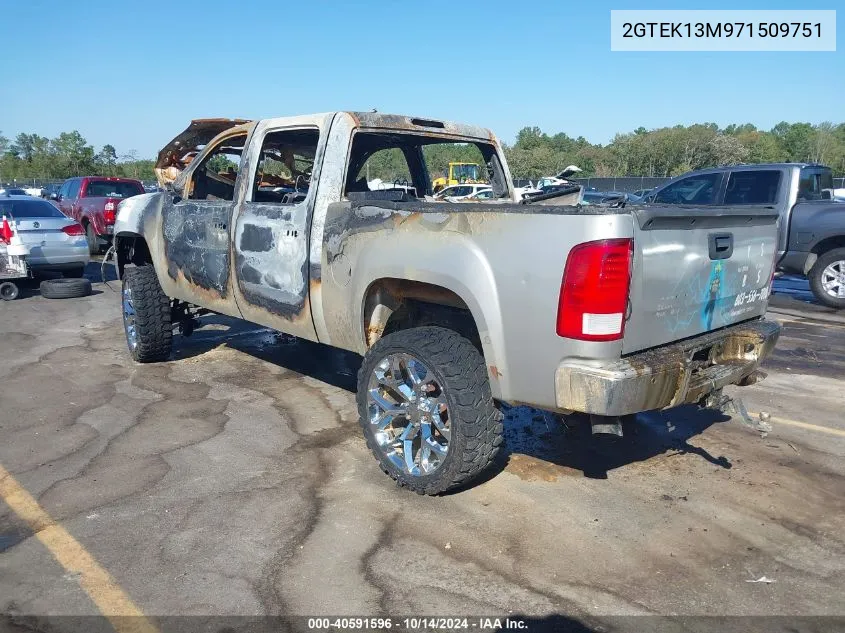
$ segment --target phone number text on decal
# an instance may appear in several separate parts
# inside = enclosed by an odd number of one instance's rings
[[[739,38],[743,37],[752,38],[822,38],[822,23],[802,22],[715,22],[679,23],[673,22],[624,22],[623,27],[623,38]]]

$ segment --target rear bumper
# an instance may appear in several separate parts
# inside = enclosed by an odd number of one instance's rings
[[[67,270],[86,266],[90,260],[87,245],[74,248],[64,248],[59,250],[47,249],[40,247],[35,247],[31,249],[31,253],[26,259],[30,268],[34,270]]]
[[[36,273],[43,272],[60,272],[83,269],[87,266],[81,262],[70,262],[68,263],[53,263],[49,264],[45,263],[41,264],[35,264],[30,266],[30,270]]]
[[[565,361],[559,365],[555,377],[556,399],[559,408],[599,415],[612,416],[625,415],[697,402],[709,393],[727,385],[740,383],[755,371],[764,358],[772,351],[780,333],[780,324],[761,319],[737,325],[603,364],[589,364],[577,361]]]

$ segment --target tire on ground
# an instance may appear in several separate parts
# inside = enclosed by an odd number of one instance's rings
[[[365,356],[358,375],[357,398],[360,422],[368,446],[376,458],[382,470],[396,481],[399,486],[406,487],[420,494],[435,495],[463,486],[479,476],[493,462],[503,441],[503,416],[493,400],[483,357],[472,343],[453,330],[432,326],[424,326],[400,331],[384,336],[372,346]],[[367,397],[370,377],[376,366],[384,357],[397,351],[412,354],[433,371],[438,382],[443,387],[449,413],[451,436],[447,455],[440,467],[428,475],[414,476],[398,469],[378,447],[369,418]]]
[[[51,299],[59,299],[85,297],[91,294],[92,289],[90,280],[82,278],[62,278],[58,279],[45,280],[40,283],[40,292],[43,297]]]
[[[170,299],[163,293],[153,266],[141,266],[139,267],[128,267],[124,270],[123,290],[130,289],[134,308],[137,343],[134,349],[129,345],[130,353],[135,361],[142,363],[165,361],[169,358],[172,347],[172,331]]]
[[[829,307],[840,309],[845,309],[845,298],[836,298],[829,295],[825,290],[822,283],[822,274],[825,268],[834,262],[839,261],[844,262],[840,269],[845,273],[845,248],[838,248],[826,252],[820,256],[808,274],[811,289],[816,298],[823,304]]]
[[[19,290],[16,284],[12,282],[4,282],[0,284],[0,299],[7,301],[11,301],[15,299],[19,296]]]

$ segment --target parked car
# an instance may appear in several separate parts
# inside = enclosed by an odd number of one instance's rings
[[[443,200],[453,202],[469,197],[481,191],[490,189],[490,184],[460,184],[446,187],[434,196],[436,200]]]
[[[52,183],[45,186],[42,190],[41,197],[51,200],[57,200],[59,191],[62,185],[59,183]]]
[[[777,258],[777,270],[807,277],[814,295],[823,305],[845,310],[845,204],[832,198],[833,182],[831,169],[822,165],[803,163],[772,163],[766,164],[729,166],[696,171],[683,175],[656,189],[645,199],[651,202],[700,206],[727,205],[771,205],[777,209],[781,217]]]
[[[29,196],[26,190],[21,188],[11,187],[12,188],[0,189],[0,195],[19,196]]]
[[[633,191],[633,195],[641,199],[646,197],[649,193],[653,191],[654,188],[649,188],[647,189],[640,189]]]
[[[145,193],[141,182],[133,179],[98,177],[77,177],[66,180],[62,185],[57,196],[58,207],[66,216],[75,220],[81,224],[85,231],[90,254],[98,254],[103,246],[111,243],[118,204],[124,199]]]
[[[341,112],[242,122],[214,119],[195,121],[160,152],[155,169],[167,191],[123,200],[114,232],[125,330],[130,356],[141,363],[168,359],[175,326],[189,333],[200,314],[211,311],[258,323],[292,335],[359,353],[365,358],[358,374],[357,401],[363,433],[382,469],[400,484],[420,493],[435,494],[465,485],[491,464],[504,438],[499,402],[530,404],[539,408],[590,413],[595,432],[621,432],[620,416],[687,403],[722,404],[721,386],[756,382],[758,365],[774,347],[781,326],[764,319],[777,240],[777,212],[769,208],[657,206],[608,207],[596,212],[550,202],[516,203],[503,149],[489,130],[469,125],[369,112]],[[486,159],[491,188],[502,200],[464,205],[428,201],[404,191],[369,191],[358,188],[371,155],[384,150],[406,157],[413,188],[428,197],[432,189],[423,148],[453,142],[474,144]],[[264,170],[276,169],[280,159],[304,171],[308,181],[303,201],[288,205],[258,188]],[[225,159],[237,177],[223,180],[215,167]],[[203,150],[186,166],[181,156],[201,145]]]
[[[524,197],[539,193],[541,191],[529,180],[524,186],[518,187],[514,187],[514,191],[515,199],[518,201],[522,200]]]
[[[489,187],[485,189],[481,189],[470,195],[465,197],[454,200],[456,202],[476,202],[489,201],[497,198],[496,193]]]
[[[27,264],[32,272],[59,271],[67,277],[82,277],[89,260],[89,254],[84,231],[80,224],[64,215],[50,202],[36,197],[14,195],[0,198],[0,216],[6,216],[7,220],[14,225],[22,241],[29,249]]]
[[[585,191],[582,196],[581,204],[587,205],[596,204],[621,204],[627,201],[627,196],[625,193],[609,192]]]

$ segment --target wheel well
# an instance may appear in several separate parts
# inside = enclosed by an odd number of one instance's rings
[[[152,264],[152,258],[147,244],[143,237],[135,235],[124,235],[115,237],[115,249],[118,265],[118,270],[120,278],[122,279],[124,270],[127,265],[143,266]]]
[[[380,279],[370,285],[365,296],[364,307],[364,328],[367,348],[371,346],[384,335],[406,329],[428,325],[434,325],[453,330],[471,341],[483,355],[480,337],[476,323],[469,308],[462,298],[452,291],[437,285],[401,279]]]
[[[835,248],[845,247],[845,235],[841,235],[827,238],[819,242],[812,248],[812,252],[818,255],[822,255],[826,252]]]

